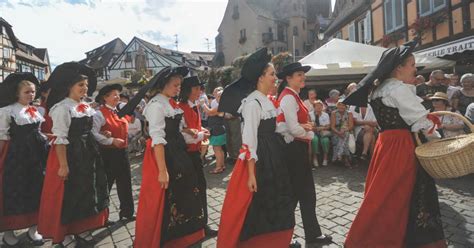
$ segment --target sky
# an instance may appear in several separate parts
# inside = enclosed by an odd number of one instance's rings
[[[118,37],[122,39],[126,44],[135,36],[166,48],[176,49],[175,40],[175,35],[178,35],[178,49],[185,52],[196,51],[208,51],[207,42],[210,42],[210,52],[215,50],[214,40],[225,11],[227,0],[0,0],[0,16],[12,25],[14,33],[19,40],[39,48],[47,48],[51,63],[53,67],[64,62],[81,60],[85,58],[85,53],[106,43]]]

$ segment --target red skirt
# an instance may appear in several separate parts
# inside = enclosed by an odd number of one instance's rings
[[[98,214],[84,219],[67,224],[61,224],[61,215],[64,190],[64,181],[58,176],[59,164],[56,152],[55,146],[51,146],[48,158],[45,178],[42,193],[39,213],[38,230],[45,238],[52,238],[53,243],[61,243],[66,235],[74,234],[78,234],[104,226],[108,218],[109,213],[107,208]]]
[[[6,141],[2,151],[0,151],[0,232],[11,230],[15,230],[27,228],[36,225],[38,222],[38,213],[36,212],[25,214],[19,215],[3,216],[3,183],[4,163],[8,150],[9,145],[9,141]]]
[[[357,215],[351,227],[345,242],[345,247],[351,248],[368,247],[374,248],[379,247],[404,247],[406,230],[410,205],[411,196],[416,178],[417,167],[416,166],[415,147],[411,133],[407,130],[388,130],[381,133],[378,138],[376,144],[373,157],[370,164],[368,174],[366,180],[364,199]]]
[[[233,170],[231,178],[229,182],[221,214],[217,243],[217,248],[227,248],[246,247],[250,248],[254,247],[271,248],[287,248],[290,244],[294,228],[291,229],[259,235],[245,241],[240,241],[239,238],[244,223],[248,208],[252,201],[253,193],[249,191],[247,184],[249,175],[247,165],[245,160],[238,159]]]
[[[161,229],[163,220],[165,197],[165,190],[162,189],[158,181],[159,172],[151,144],[150,138],[147,142],[144,158],[142,165],[142,180],[136,219],[136,229],[134,247],[139,248],[160,247],[161,241]],[[198,242],[206,236],[203,229],[199,231],[165,243],[163,247],[172,248],[187,247]]]

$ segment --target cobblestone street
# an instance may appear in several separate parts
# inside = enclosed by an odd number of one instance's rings
[[[362,200],[365,178],[367,167],[363,165],[351,170],[338,166],[330,166],[319,168],[313,173],[316,185],[317,197],[317,213],[323,232],[333,236],[335,243],[324,247],[342,247],[345,235],[348,231]],[[445,234],[449,242],[449,247],[474,247],[474,174],[459,179],[441,180],[437,182],[441,205]],[[218,175],[212,175],[206,172],[212,168],[209,166],[205,168],[208,184],[208,195],[209,215],[211,227],[218,228],[220,213],[225,195],[226,186],[233,166],[228,165],[225,173]],[[124,224],[117,224],[113,226],[94,231],[94,236],[98,240],[97,247],[130,247],[135,233],[135,222]],[[137,204],[140,185],[141,161],[138,157],[132,160],[133,189],[136,204]],[[302,223],[299,209],[296,213],[296,221],[295,236],[300,243],[304,244]],[[111,215],[110,220],[117,220],[119,203],[115,189],[111,195],[112,203],[110,207]],[[203,241],[195,247],[215,247],[216,238]],[[17,233],[25,243],[24,247],[29,247],[24,231]],[[51,247],[51,243],[47,243],[42,247]]]

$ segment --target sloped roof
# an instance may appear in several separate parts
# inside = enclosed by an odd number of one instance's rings
[[[94,69],[98,69],[107,67],[110,63],[114,56],[122,53],[126,46],[126,44],[119,38],[117,38],[105,44],[86,53],[86,59],[81,60],[80,63],[86,64],[90,66]]]
[[[19,49],[17,50],[16,51],[16,58],[19,60],[24,60],[34,64],[36,64],[44,66],[48,66],[49,65],[35,55],[34,54],[30,55],[27,53]]]
[[[12,26],[5,20],[1,17],[0,18],[0,27],[4,26],[9,37],[12,43],[14,48],[18,48],[18,44],[17,39],[14,34],[12,28]]]
[[[16,57],[21,60],[25,60],[31,63],[32,63],[44,66],[48,66],[48,64],[44,59],[45,51],[43,57],[40,57],[36,55],[36,51],[39,50],[33,46],[18,40],[18,47],[16,50]],[[31,50],[31,56],[30,54],[29,50],[30,52]],[[43,49],[41,50],[45,50],[47,49]]]

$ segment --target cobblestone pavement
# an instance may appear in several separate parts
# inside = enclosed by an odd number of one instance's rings
[[[323,247],[342,247],[343,242],[362,200],[365,178],[367,167],[363,166],[353,169],[348,169],[338,166],[331,166],[319,168],[312,172],[316,183],[317,201],[317,213],[323,232],[333,236],[334,243]],[[443,223],[445,228],[445,234],[449,242],[449,247],[469,247],[474,248],[474,174],[462,178],[437,181]],[[232,165],[227,165],[226,171],[219,175],[212,175],[206,172],[211,169],[211,165],[205,168],[208,184],[208,192],[209,222],[212,227],[217,229],[226,188],[232,169]],[[110,227],[97,230],[93,233],[98,242],[95,247],[131,247],[135,231],[135,221],[125,224],[117,224]],[[137,204],[141,178],[140,158],[134,158],[132,162],[133,190],[136,204]],[[110,219],[117,220],[119,203],[115,188],[111,194]],[[295,238],[304,245],[304,237],[300,212],[296,210],[296,217]],[[212,238],[194,246],[196,247],[215,247],[216,239]],[[23,247],[33,247],[26,242],[25,230],[17,232],[22,240]],[[47,242],[43,247],[52,247],[51,243]]]

